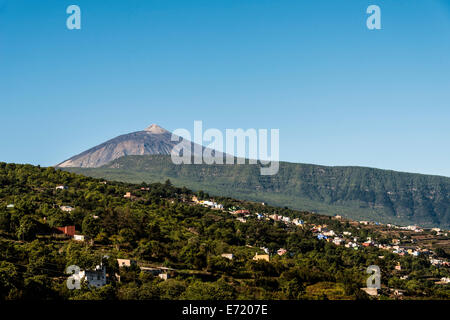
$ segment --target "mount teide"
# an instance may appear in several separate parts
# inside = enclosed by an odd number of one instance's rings
[[[103,143],[77,155],[57,165],[57,167],[65,168],[70,167],[95,168],[105,165],[114,160],[124,156],[135,155],[170,155],[172,148],[180,142],[175,141],[171,141],[172,134],[168,131],[155,124],[153,124],[144,130],[122,135]],[[187,141],[185,143],[191,143]]]
[[[195,190],[202,190],[215,195],[265,202],[274,205],[312,211],[325,214],[340,214],[350,218],[400,224],[418,224],[424,226],[450,227],[450,177],[424,175],[361,167],[334,167],[294,163],[281,162],[278,174],[271,176],[260,176],[260,165],[209,165],[205,164],[191,165],[177,165],[172,163],[170,155],[173,147],[180,142],[171,141],[171,133],[155,124],[145,130],[119,136],[84,152],[61,163],[58,167],[71,171],[98,178],[137,183],[171,180],[176,184]],[[186,140],[182,142],[189,144],[192,150],[193,143]]]

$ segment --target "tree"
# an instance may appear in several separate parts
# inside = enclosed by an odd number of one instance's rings
[[[16,268],[14,264],[4,261],[0,261],[0,300],[4,300],[8,298],[15,289],[20,286],[20,280],[19,275]]]
[[[27,216],[23,216],[20,220],[20,225],[16,233],[17,236],[19,240],[29,241],[35,238],[40,229],[40,224],[34,219],[30,216],[26,215]]]
[[[93,239],[95,238],[100,231],[100,226],[98,221],[99,220],[94,218],[90,215],[86,215],[84,219],[83,218],[82,228],[83,234]]]

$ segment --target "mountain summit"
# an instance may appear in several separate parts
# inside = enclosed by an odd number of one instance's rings
[[[155,134],[161,134],[169,132],[165,129],[161,127],[156,124],[153,124],[151,125],[144,130],[147,132],[149,132]]]
[[[102,166],[114,160],[124,156],[133,155],[170,155],[173,147],[179,143],[176,141],[171,141],[172,134],[165,129],[155,124],[152,124],[144,130],[122,135],[105,142],[75,156],[57,165],[57,167],[76,167],[93,168]],[[192,143],[187,141],[185,143]]]

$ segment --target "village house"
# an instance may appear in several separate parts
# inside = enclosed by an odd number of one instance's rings
[[[55,188],[57,190],[67,190],[68,188],[68,187],[64,185],[60,185]]]
[[[304,221],[297,218],[292,221],[294,225],[301,226],[304,224]]]
[[[7,207],[7,209],[11,209],[15,207],[15,205],[13,204],[9,204],[5,207]]]
[[[373,246],[373,242],[371,241],[365,241],[367,242],[363,242],[362,245],[365,247]]]
[[[60,206],[60,209],[65,212],[71,212],[76,209],[72,208],[74,207],[68,206]]]
[[[373,296],[377,296],[378,294],[378,289],[376,288],[361,288],[361,290],[365,291],[368,295]]]
[[[443,261],[444,260],[432,258],[430,256],[430,263],[435,266],[439,266],[442,265]]]
[[[135,264],[137,263],[133,260],[127,259],[117,259],[118,264],[120,268],[123,267],[130,267],[134,264]]]
[[[345,242],[344,241],[342,238],[336,237],[333,239],[333,243],[336,245],[340,245]]]
[[[243,217],[239,217],[235,219],[239,221],[241,222],[244,223],[248,222],[245,220],[247,219],[241,218]]]
[[[206,207],[208,207],[214,209],[220,209],[220,210],[224,209],[224,206],[213,201],[208,201],[204,200],[206,201],[197,201],[197,203],[199,203]]]
[[[56,229],[60,232],[71,237],[74,237],[75,235],[75,226],[73,225],[71,226],[57,227]]]
[[[77,280],[82,281],[86,281],[89,286],[94,287],[101,287],[107,284],[106,275],[106,269],[105,267],[101,265],[97,265],[95,269],[96,270],[89,270],[81,271],[77,274],[74,274],[73,277]]]
[[[320,240],[326,240],[328,237],[320,233],[317,235],[317,239]]]
[[[231,253],[223,253],[225,254],[221,254],[221,257],[231,260],[235,259],[234,258],[234,255]]]
[[[84,235],[76,235],[76,233],[73,237],[75,241],[85,241],[85,239]]]
[[[269,262],[270,259],[268,254],[261,255],[255,254],[255,257],[254,255],[253,260],[257,261],[262,260]]]
[[[204,205],[206,207],[214,207],[218,204],[215,202],[205,200],[200,202],[200,203]]]
[[[280,219],[280,217],[276,214],[272,214],[274,215],[270,215],[269,218],[273,219],[275,221],[279,221]]]
[[[442,283],[446,284],[450,283],[450,277],[442,277],[441,280]]]
[[[328,230],[326,231],[322,231],[322,234],[328,237],[331,237],[336,235],[336,233],[332,230]]]
[[[169,279],[170,277],[171,276],[167,273],[160,273],[158,276],[159,278],[165,281]]]
[[[250,213],[249,210],[237,210],[231,213],[235,214],[248,214]]]
[[[283,248],[279,248],[281,249],[277,250],[277,254],[280,256],[282,256],[287,253],[287,250]]]
[[[345,247],[349,248],[353,248],[353,249],[357,250],[359,246],[357,243],[353,242],[349,242],[345,244]]]
[[[402,269],[400,262],[395,266],[395,270],[399,271],[403,270]]]
[[[124,198],[130,199],[132,197],[131,192],[126,192],[126,195],[125,193]]]

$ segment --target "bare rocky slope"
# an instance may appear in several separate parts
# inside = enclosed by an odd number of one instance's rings
[[[105,142],[58,164],[56,167],[65,168],[71,167],[92,168],[100,167],[114,160],[124,156],[135,155],[170,155],[173,149],[179,142],[175,141],[171,141],[172,133],[155,124],[153,124],[144,130],[122,135]],[[192,142],[183,139],[183,143],[193,146]],[[194,147],[191,151],[194,152]]]

